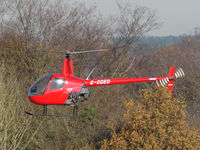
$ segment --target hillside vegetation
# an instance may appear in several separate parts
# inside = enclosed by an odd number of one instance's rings
[[[101,16],[97,14],[95,7],[88,8],[85,4],[80,3],[72,4],[63,1],[35,0],[30,1],[22,0],[0,0],[0,18],[1,23],[0,34],[0,149],[4,150],[13,149],[39,150],[102,149],[146,149],[150,148],[173,149],[191,149],[199,146],[200,106],[199,96],[200,64],[200,33],[196,31],[194,36],[185,36],[179,43],[172,45],[167,45],[161,48],[145,51],[146,45],[136,45],[133,51],[132,46],[149,31],[157,28],[161,25],[157,21],[156,12],[144,7],[137,7],[117,4],[120,12],[119,16],[111,16],[109,20],[105,20]],[[97,49],[100,48],[109,48],[110,50],[104,53],[86,54],[77,57],[73,55],[74,65],[74,72],[77,77],[86,78],[94,66],[96,68],[90,78],[116,78],[154,76],[167,76],[170,66],[182,67],[186,74],[186,78],[175,81],[174,85],[174,94],[172,97],[164,88],[154,88],[155,83],[143,83],[129,84],[90,88],[91,95],[89,100],[79,104],[79,117],[75,118],[63,117],[33,117],[25,115],[24,111],[37,112],[42,112],[43,107],[32,103],[28,99],[27,94],[30,87],[37,79],[46,74],[56,73],[60,73],[62,68],[62,60],[64,56],[53,53],[35,52],[33,49],[55,51],[67,51]],[[48,106],[48,112],[52,114],[72,114],[73,108],[65,106]],[[117,36],[116,40],[110,40]]]
[[[110,140],[104,140],[101,149],[161,149],[189,149],[193,150],[200,149],[200,136],[197,131],[190,129],[186,121],[186,117],[185,106],[183,102],[179,100],[174,98],[170,95],[166,89],[157,88],[151,89],[140,90],[140,96],[136,101],[132,100],[126,101],[125,106],[126,110],[124,114],[126,121],[117,133],[114,127],[111,135],[112,135]]]

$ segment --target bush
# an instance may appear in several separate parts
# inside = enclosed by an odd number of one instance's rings
[[[172,97],[168,92],[168,91],[162,88],[157,88],[153,89],[149,89],[141,90],[139,99],[135,102],[132,100],[126,102],[125,105],[126,111],[124,114],[125,122],[118,134],[113,126],[113,132],[110,139],[105,139],[102,141],[102,145],[101,149],[181,149],[200,149],[200,136],[196,130],[190,129],[186,121],[186,117],[185,106],[183,102],[179,100]]]

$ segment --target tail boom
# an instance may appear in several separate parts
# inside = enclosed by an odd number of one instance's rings
[[[85,84],[87,87],[96,86],[110,85],[119,84],[133,83],[140,82],[146,82],[160,80],[165,78],[167,77],[148,77],[146,78],[127,78],[111,79],[99,79],[87,80],[86,79]]]
[[[186,76],[185,75],[182,69],[180,67],[175,73],[175,66],[171,66],[169,72],[168,76],[166,77],[155,77],[137,78],[128,78],[110,79],[101,79],[85,80],[84,82],[86,87],[97,86],[110,85],[119,84],[134,83],[141,82],[145,82],[156,81],[156,82],[159,87],[159,82],[164,88],[164,86],[168,86],[168,90],[171,94],[173,90],[173,83],[175,76],[176,78],[180,78],[184,76]]]

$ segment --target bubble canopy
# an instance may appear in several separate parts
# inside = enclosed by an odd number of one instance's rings
[[[49,84],[51,80],[52,76],[53,75],[47,75],[41,78],[33,84],[29,91],[28,96],[30,96],[43,95]],[[54,77],[49,88],[49,90],[58,89],[62,89],[66,81],[64,80],[66,79]]]
[[[31,87],[29,91],[28,96],[43,95],[51,79],[52,75],[47,75],[45,76],[44,76],[35,82]]]

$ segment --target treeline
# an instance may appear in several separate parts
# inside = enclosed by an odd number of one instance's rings
[[[117,4],[120,12],[119,16],[111,16],[109,20],[106,20],[97,14],[95,7],[88,7],[82,3],[67,3],[63,1],[35,0],[31,1],[21,0],[0,0],[0,17],[1,22],[0,33],[0,119],[0,149],[95,149],[99,149],[102,144],[102,140],[113,137],[109,126],[113,124],[118,132],[126,121],[123,116],[125,110],[124,105],[124,101],[138,98],[138,90],[145,88],[152,88],[155,83],[140,83],[102,87],[90,88],[91,95],[88,101],[80,104],[79,118],[34,117],[26,116],[23,111],[42,112],[42,107],[31,103],[26,96],[29,88],[33,82],[43,75],[61,71],[63,56],[52,53],[35,52],[34,49],[56,51],[62,51],[85,50],[103,48],[109,48],[110,52],[82,55],[79,57],[74,57],[74,63],[75,75],[82,78],[86,78],[92,68],[96,68],[90,78],[111,78],[134,77],[167,75],[170,66],[173,65],[182,67],[186,75],[185,79],[175,82],[174,96],[186,103],[187,119],[192,127],[199,127],[199,95],[198,91],[199,87],[199,61],[200,54],[199,47],[200,37],[197,31],[194,36],[185,36],[182,41],[175,45],[169,45],[162,48],[149,51],[145,51],[146,45],[135,46],[134,50],[131,49],[134,43],[148,32],[160,26],[156,19],[156,13],[148,8]],[[49,113],[58,114],[72,114],[72,108],[65,106],[49,106]],[[117,37],[116,40],[111,40]]]
[[[142,37],[140,40],[136,41],[136,45],[146,45],[147,48],[151,50],[152,49],[158,49],[166,45],[170,45],[179,43],[181,40],[183,36],[166,36],[162,37],[158,36],[149,36],[145,37]]]

